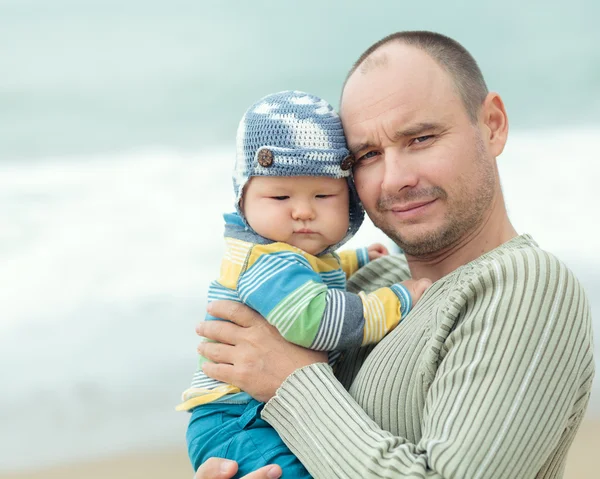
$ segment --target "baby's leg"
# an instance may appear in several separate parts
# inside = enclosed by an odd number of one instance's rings
[[[193,409],[186,435],[189,457],[195,472],[196,469],[210,457],[223,457],[227,447],[233,436],[236,432],[231,426],[233,417],[240,417],[244,410],[244,405],[233,405],[218,403],[210,403],[205,405],[199,406]],[[224,417],[230,418],[226,421],[231,424],[224,424]]]
[[[238,461],[239,468],[236,478],[241,477],[267,464],[277,464],[282,467],[284,479],[289,478],[310,479],[310,476],[304,467],[283,442],[275,430],[260,418],[260,412],[264,404],[252,400],[249,404],[235,404],[213,403],[198,407],[193,411],[187,434],[189,455],[195,471],[208,457],[220,457]]]

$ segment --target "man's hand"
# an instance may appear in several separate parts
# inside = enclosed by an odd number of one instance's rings
[[[214,301],[209,304],[207,310],[213,316],[230,321],[202,321],[196,329],[197,334],[218,342],[203,342],[198,347],[198,353],[212,361],[203,364],[203,371],[210,377],[237,386],[259,401],[266,402],[273,397],[285,379],[297,369],[314,363],[327,361],[327,353],[312,351],[288,342],[283,338],[275,327],[271,325],[255,311],[241,303],[230,301]]]
[[[238,464],[234,461],[213,457],[204,462],[198,469],[195,475],[195,479],[230,479],[235,475],[238,469]],[[268,465],[257,470],[243,477],[242,479],[275,479],[280,478],[282,473],[281,468],[277,465]]]
[[[389,252],[387,248],[383,245],[379,243],[374,243],[367,248],[368,253],[369,261],[372,261],[378,258],[389,255]]]

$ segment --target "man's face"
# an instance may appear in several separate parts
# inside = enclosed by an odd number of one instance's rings
[[[481,225],[492,204],[498,186],[494,160],[483,141],[480,127],[472,123],[450,76],[425,53],[415,48],[400,44],[389,44],[374,54],[385,54],[385,60],[376,61],[374,66],[363,72],[360,67],[348,80],[342,96],[341,116],[350,149],[357,159],[354,175],[358,193],[371,220],[411,256],[425,256],[450,246]]]

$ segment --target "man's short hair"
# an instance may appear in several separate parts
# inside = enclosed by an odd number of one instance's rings
[[[488,89],[480,69],[472,55],[458,42],[442,34],[426,31],[402,31],[387,36],[374,44],[366,50],[354,64],[346,78],[344,86],[350,77],[359,67],[374,68],[386,62],[385,58],[375,59],[371,62],[371,55],[381,47],[390,43],[396,42],[419,48],[431,56],[452,78],[471,121],[476,122],[480,108],[488,93]]]

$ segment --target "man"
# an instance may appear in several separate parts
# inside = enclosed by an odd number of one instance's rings
[[[507,116],[499,94],[489,93],[475,60],[460,45],[444,36],[427,32],[403,32],[385,38],[366,51],[350,72],[342,93],[341,116],[349,145],[356,159],[354,172],[358,193],[371,219],[405,251],[405,259],[390,256],[367,266],[353,277],[352,287],[368,290],[412,276],[434,281],[409,316],[375,348],[348,352],[335,375],[318,354],[289,344],[252,310],[227,302],[211,303],[210,313],[237,323],[200,324],[197,333],[226,344],[201,344],[201,354],[221,364],[207,364],[207,375],[238,385],[259,400],[268,401],[261,416],[271,424],[315,478],[427,477],[438,478],[561,478],[566,454],[586,410],[594,372],[590,309],[584,292],[572,273],[554,257],[540,249],[530,236],[517,236],[506,213],[496,162],[506,143],[508,128]],[[213,460],[198,469],[197,478],[234,476],[235,464]],[[277,465],[253,473],[248,478],[280,477]]]

